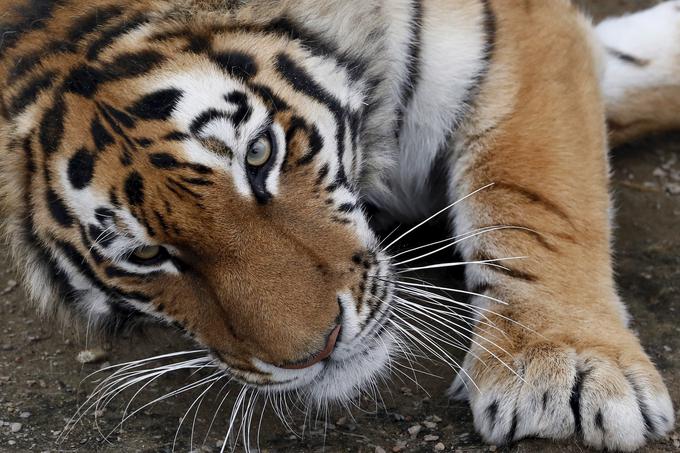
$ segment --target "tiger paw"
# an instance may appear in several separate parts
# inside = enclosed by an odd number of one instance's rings
[[[663,436],[674,427],[674,413],[669,394],[658,373],[630,333],[624,333],[631,338],[626,347],[607,345],[595,345],[585,348],[579,341],[579,351],[569,344],[541,341],[525,348],[504,365],[488,352],[472,351],[465,360],[465,369],[451,387],[452,397],[469,399],[473,411],[475,427],[487,442],[503,445],[528,437],[564,439],[574,436],[580,437],[587,446],[618,451],[632,451],[642,446],[647,440]]]

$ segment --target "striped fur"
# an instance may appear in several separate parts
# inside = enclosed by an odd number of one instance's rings
[[[637,49],[613,48],[608,24],[597,30],[609,50],[605,52],[588,21],[565,0],[380,0],[195,1],[191,0],[13,0],[0,6],[0,174],[6,232],[30,295],[46,313],[66,309],[110,332],[154,319],[174,325],[211,350],[229,372],[244,383],[272,390],[303,389],[313,401],[349,399],[384,368],[393,350],[394,265],[369,224],[415,221],[491,182],[490,188],[456,205],[453,230],[458,233],[501,225],[515,227],[467,240],[461,251],[470,262],[522,255],[530,258],[499,267],[468,267],[468,283],[475,292],[510,302],[494,321],[505,327],[507,344],[473,348],[465,363],[476,426],[487,439],[500,444],[533,435],[562,439],[579,431],[590,446],[629,450],[672,428],[673,412],[663,382],[626,324],[625,311],[615,292],[610,263],[605,111],[614,125],[627,105],[627,124],[643,121],[646,127],[621,134],[621,140],[678,124],[646,114],[652,104],[626,104],[626,84],[609,84],[623,65],[680,68],[680,55],[629,53]],[[483,367],[480,359],[491,354],[518,366],[530,390],[500,366]],[[247,152],[259,139],[271,144],[271,156],[261,167],[248,164]],[[337,324],[343,327],[331,357],[306,368],[299,366],[323,350]],[[648,76],[632,92],[647,92],[668,79]],[[134,250],[160,245],[153,259],[139,259]],[[678,21],[667,22],[662,37],[680,35]],[[508,318],[532,327],[534,334],[502,321]],[[660,6],[680,18],[677,1]],[[435,171],[446,175],[445,183],[433,186]],[[540,400],[545,414],[539,417],[533,402]],[[475,333],[485,336],[484,322]]]

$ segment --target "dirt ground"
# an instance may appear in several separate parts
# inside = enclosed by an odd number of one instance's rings
[[[176,436],[175,451],[219,451],[238,388],[230,387],[218,394],[221,382],[208,393],[195,419],[191,412],[176,437],[179,421],[205,386],[146,408],[125,423],[122,429],[115,429],[124,407],[135,391],[120,394],[107,409],[97,414],[99,429],[95,425],[95,415],[89,412],[63,443],[56,443],[61,431],[95,385],[97,377],[80,382],[99,367],[170,352],[194,349],[173,331],[152,328],[145,336],[131,336],[107,345],[108,362],[97,365],[82,365],[75,359],[79,351],[98,344],[75,329],[43,321],[27,301],[10,269],[4,247],[0,252],[0,451],[52,451],[87,452],[93,451],[158,452],[171,451]],[[680,405],[680,133],[656,137],[615,151],[613,185],[618,212],[616,245],[618,281],[634,319],[633,327],[666,379],[677,409]],[[503,449],[484,445],[474,432],[470,412],[465,404],[448,402],[444,395],[453,373],[445,366],[424,362],[420,365],[438,377],[422,374],[417,376],[421,388],[405,378],[401,382],[397,376],[381,388],[382,399],[376,403],[367,398],[349,414],[340,409],[325,416],[294,414],[291,423],[297,435],[284,428],[268,407],[259,429],[260,448],[270,451],[366,451],[435,451],[435,445],[448,451],[579,452],[586,450],[576,442],[558,443],[530,440]],[[184,370],[153,382],[140,393],[134,408],[207,375],[202,371],[193,376]],[[656,2],[639,0],[583,0],[595,16],[639,8]],[[644,452],[680,451],[680,438],[677,431],[667,438],[649,446]],[[207,429],[215,412],[218,418],[205,440]],[[232,392],[218,411],[219,402],[227,389]],[[259,411],[255,411],[255,426],[259,425]],[[251,439],[258,437],[254,426]],[[191,432],[195,420],[193,443]]]

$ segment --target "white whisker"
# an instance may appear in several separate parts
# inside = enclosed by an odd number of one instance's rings
[[[452,208],[463,201],[488,188],[494,185],[494,183],[491,183],[479,189],[478,189],[473,192],[454,202],[434,214],[426,219],[415,226],[411,228],[401,235],[396,239],[386,246],[386,247],[382,250],[386,252],[389,248],[417,229],[429,222],[433,219]]]

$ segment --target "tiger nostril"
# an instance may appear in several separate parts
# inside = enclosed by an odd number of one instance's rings
[[[334,350],[336,344],[341,332],[341,325],[337,325],[330,333],[327,339],[326,345],[323,350],[313,355],[306,360],[300,363],[281,365],[281,368],[294,370],[298,370],[308,368],[328,358]]]

